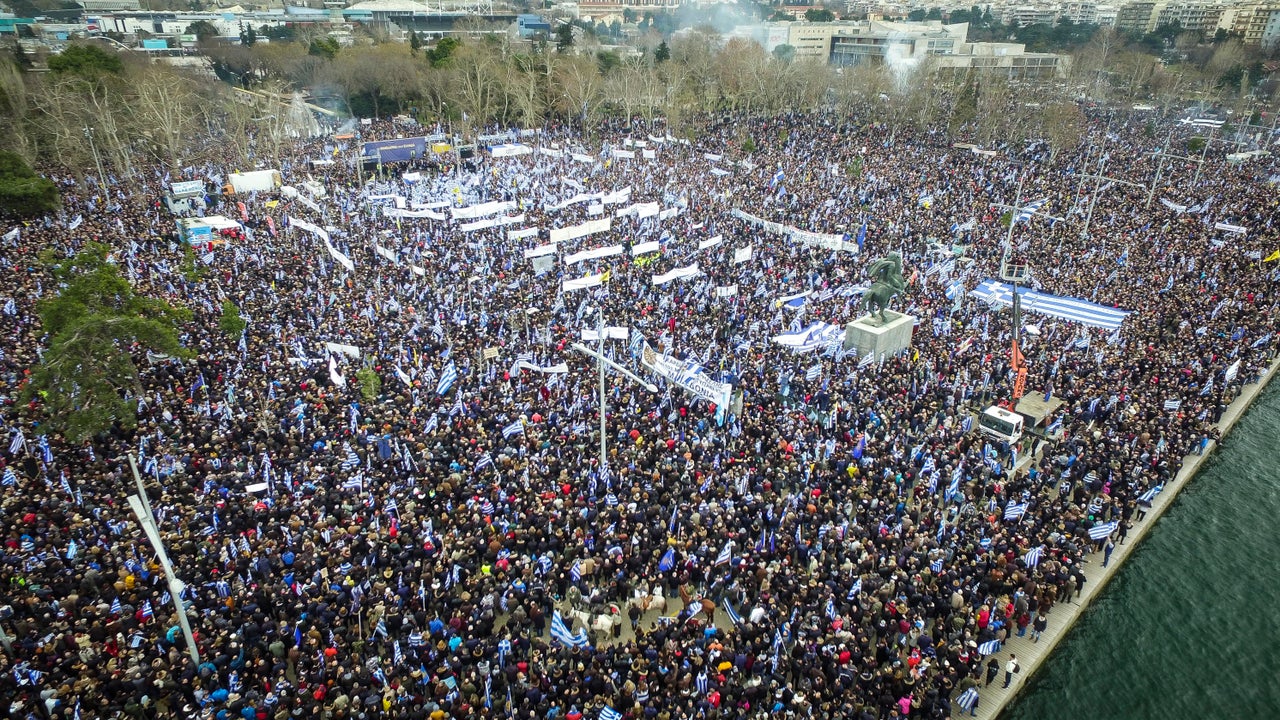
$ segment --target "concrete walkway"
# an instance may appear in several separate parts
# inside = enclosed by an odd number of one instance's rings
[[[1081,595],[1070,602],[1057,602],[1047,617],[1048,625],[1039,643],[1032,643],[1030,630],[1023,638],[1012,636],[995,656],[1001,663],[1001,675],[988,687],[979,687],[979,705],[976,716],[981,720],[996,718],[1026,684],[1088,606],[1124,563],[1129,555],[1170,505],[1181,490],[1216,450],[1217,444],[1211,441],[1204,454],[1187,456],[1174,480],[1154,500],[1144,520],[1135,522],[1124,543],[1115,547],[1108,567],[1102,568],[1103,555],[1099,551],[1086,557],[1084,571],[1087,581]],[[1223,436],[1227,434],[1280,367],[1280,360],[1275,360],[1258,383],[1244,387],[1240,395],[1225,412],[1218,426]],[[1011,653],[1017,655],[1021,670],[1008,689],[1002,687],[1004,666]],[[954,717],[970,717],[957,707]]]

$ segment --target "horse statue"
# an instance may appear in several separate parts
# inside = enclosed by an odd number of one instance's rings
[[[859,307],[878,317],[881,325],[888,321],[884,313],[894,296],[905,293],[905,282],[903,277],[901,256],[894,252],[883,258],[876,260],[867,267],[866,274],[872,278],[872,285],[863,295]]]

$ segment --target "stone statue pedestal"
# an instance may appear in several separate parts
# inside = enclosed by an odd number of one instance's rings
[[[877,361],[882,354],[892,357],[896,353],[910,347],[916,317],[886,309],[884,313],[887,321],[882,324],[877,316],[867,314],[846,325],[844,349],[855,348],[858,358],[864,357],[868,352],[873,352]]]

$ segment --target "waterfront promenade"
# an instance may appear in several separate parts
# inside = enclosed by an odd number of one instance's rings
[[[1183,489],[1195,476],[1217,449],[1218,443],[1211,440],[1203,454],[1191,454],[1184,459],[1174,481],[1154,498],[1145,518],[1135,522],[1124,543],[1116,545],[1109,564],[1104,569],[1102,553],[1096,552],[1087,556],[1084,571],[1087,581],[1079,596],[1069,602],[1060,602],[1047,616],[1048,625],[1039,643],[1033,642],[1030,631],[1023,637],[1012,636],[995,656],[1000,662],[1002,671],[999,678],[989,686],[981,687],[977,717],[984,720],[998,717],[1026,685],[1042,664],[1046,662],[1077,620],[1127,560],[1129,556]],[[1276,359],[1258,382],[1246,385],[1224,413],[1218,426],[1224,439],[1280,368],[1280,359]],[[1016,654],[1021,670],[1007,689],[1002,687],[1004,666],[1011,654]],[[960,717],[962,712],[957,708],[955,716]]]

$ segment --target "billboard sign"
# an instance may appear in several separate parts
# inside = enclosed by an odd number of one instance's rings
[[[427,147],[427,139],[422,137],[365,142],[362,146],[361,154],[364,158],[376,160],[383,162],[400,162],[422,157]]]

